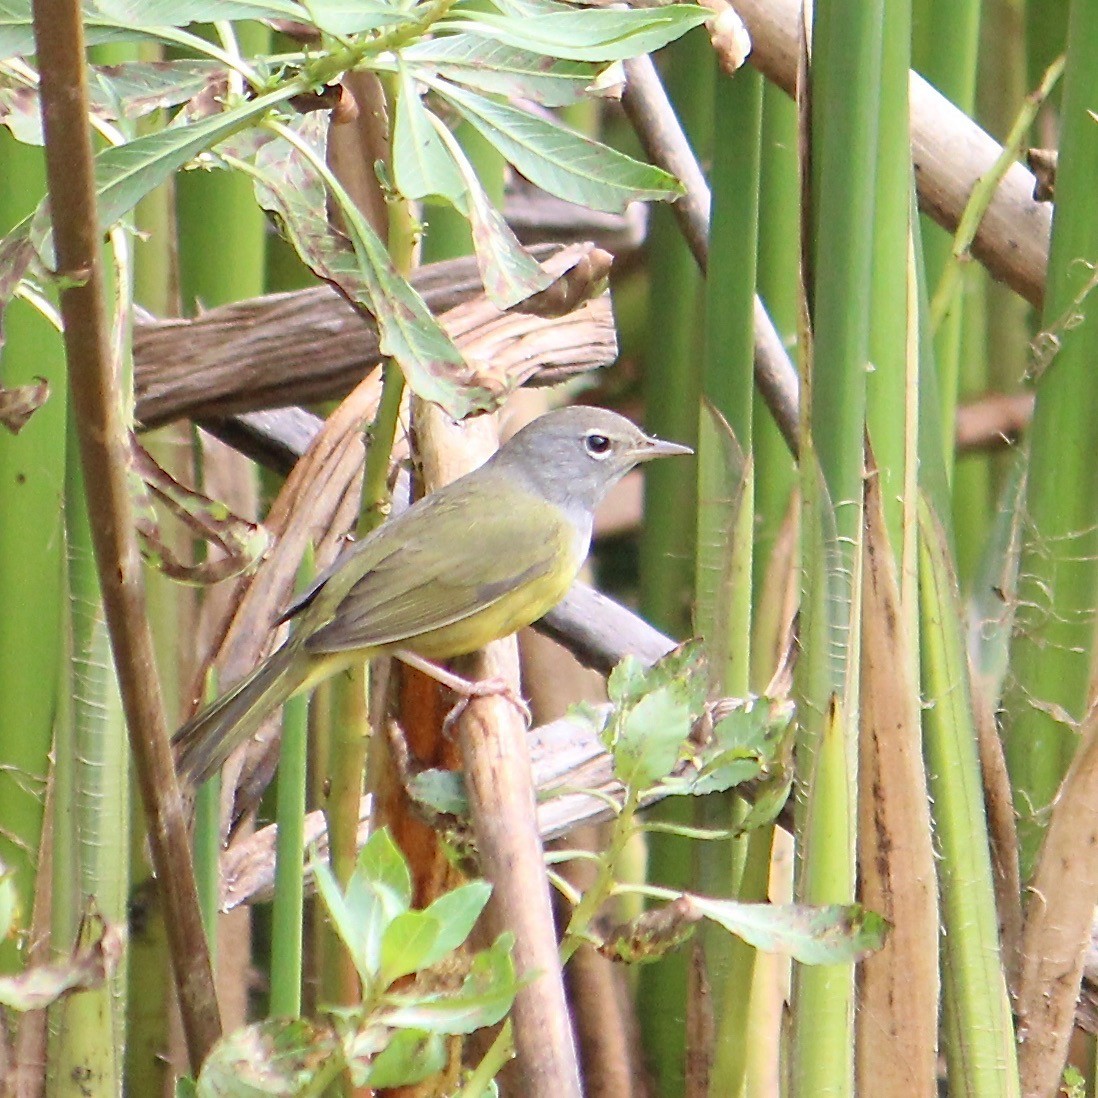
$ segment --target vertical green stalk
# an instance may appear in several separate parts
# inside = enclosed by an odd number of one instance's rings
[[[991,508],[990,459],[985,455],[974,455],[955,470],[953,435],[956,410],[960,394],[983,392],[988,388],[986,347],[983,332],[984,306],[988,280],[981,267],[968,263],[961,273],[948,306],[934,334],[934,350],[939,383],[946,475],[954,485],[955,513],[952,525],[957,549],[959,574],[963,579],[971,575],[987,536]],[[925,0],[917,6],[920,14],[914,48],[916,67],[931,83],[965,113],[974,114],[982,0]],[[926,274],[933,295],[952,261],[953,236],[925,217],[922,225]]]
[[[53,836],[55,847],[52,921],[54,952],[63,957],[75,946],[89,899],[103,917],[118,925],[126,922],[129,877],[128,748],[102,607],[74,423],[69,423],[65,516],[67,525],[70,669],[64,680],[71,686],[71,703],[66,707],[70,723],[62,746],[60,729]],[[60,1001],[50,1015],[54,1034],[49,1067],[52,1080],[85,1079],[88,1093],[111,1095],[121,1090],[125,1041],[124,1016],[126,974],[124,966],[102,987],[79,993]]]
[[[798,322],[798,291],[800,202],[797,157],[797,107],[779,88],[767,82],[764,87],[761,144],[757,290],[778,330],[790,343],[796,337]],[[759,394],[754,392],[754,432],[756,547],[756,559],[766,562],[787,511],[795,480],[795,471],[789,450]],[[757,593],[767,570],[757,566],[753,580]],[[771,671],[758,667],[754,685],[759,687]]]
[[[701,375],[699,311],[701,278],[669,208],[658,206],[651,210],[648,243],[649,273],[648,339],[644,359],[644,389],[647,427],[657,436],[690,443],[696,438]],[[696,493],[694,473],[687,462],[668,469],[673,463],[655,463],[646,471],[645,522],[640,551],[641,602],[645,615],[657,626],[675,635],[689,631],[689,605],[693,582],[694,530],[681,516],[692,512]],[[704,157],[709,145],[715,64],[707,34],[697,29],[663,52],[665,84],[696,153]]]
[[[975,100],[981,0],[922,0],[917,7],[918,16],[914,46],[914,63],[919,72],[962,111],[973,114]],[[961,355],[965,303],[968,293],[979,293],[977,278],[967,274],[935,336],[935,353],[941,389],[941,408],[944,438],[951,439],[961,372]],[[928,284],[932,293],[949,261],[952,250],[952,235],[926,218],[923,227],[924,251]],[[953,447],[948,444],[946,451],[947,471],[952,479]]]
[[[37,376],[47,379],[50,397],[16,437],[0,428],[0,604],[5,608],[0,615],[0,859],[13,874],[29,925],[41,833],[45,783],[58,708],[64,612],[63,573],[64,534],[62,506],[66,443],[66,383],[61,343],[55,328],[30,305],[16,299],[4,314],[4,348],[0,361],[0,383],[8,387],[32,383]],[[42,150],[18,144],[6,130],[0,130],[0,230],[6,231],[30,212],[45,189]],[[0,970],[11,972],[20,967],[17,941],[0,943]]]
[[[709,406],[701,409],[698,456],[697,628],[706,641],[715,691],[742,697],[749,693],[754,514],[753,459],[753,329],[763,80],[757,72],[746,68],[731,78],[717,78],[713,109],[720,129],[715,133],[709,259],[706,288],[706,338],[703,385]],[[713,997],[724,1006],[715,1013],[717,1028],[710,1088],[713,1094],[737,1095],[742,1091],[747,1053],[747,1021],[755,953],[751,947],[726,935],[706,934],[705,951]],[[769,865],[769,842],[753,844],[746,836],[730,852],[724,843],[701,844],[697,852],[697,887],[705,893],[757,900],[764,898]],[[715,793],[695,801],[695,820],[700,826],[729,827],[744,813],[736,797]]]
[[[980,768],[972,706],[968,659],[964,646],[961,608],[952,561],[950,494],[945,472],[932,343],[924,326],[919,338],[920,366],[919,634],[923,707],[923,744],[938,865],[941,924],[940,952],[944,1050],[952,1095],[1013,1095],[1018,1090],[1012,1021],[1007,1000]],[[916,238],[913,251],[920,285],[919,314],[924,325],[928,314],[917,219],[912,220]]]
[[[939,859],[942,935],[943,1042],[948,1068],[949,1093],[960,1098],[1012,1098],[1020,1093],[1013,1028],[1000,945],[967,657],[964,648],[962,612],[955,578],[950,571],[947,539],[929,501],[920,504],[920,592],[923,693],[928,702],[924,712],[924,745]]]
[[[692,444],[698,431],[701,384],[700,275],[669,208],[651,209],[647,242],[649,288],[643,382],[646,425],[657,436]],[[640,543],[640,586],[642,611],[649,620],[673,635],[689,634],[696,526],[683,519],[694,511],[697,488],[694,470],[687,461],[669,470],[670,463],[655,462],[645,472],[645,521]],[[687,973],[684,957],[674,955],[641,970],[638,985],[638,1008],[644,1042],[656,1075],[656,1091],[662,1095],[680,1095],[684,1084],[684,1027],[679,1005],[686,1003]],[[704,156],[709,146],[715,63],[708,36],[699,28],[662,52],[663,74],[669,95],[697,153]],[[691,843],[677,836],[657,835],[649,837],[649,879],[670,887],[688,888],[692,854]],[[655,810],[663,818],[688,823],[690,806],[665,804]]]
[[[1018,594],[1017,627],[1011,656],[1015,678],[1007,693],[1006,752],[1019,818],[1023,881],[1028,877],[1044,826],[1043,813],[1052,800],[1076,745],[1076,722],[1086,710],[1093,657],[1098,550],[1098,464],[1093,460],[1098,447],[1098,314],[1094,302],[1094,265],[1098,260],[1098,213],[1092,185],[1098,176],[1098,127],[1091,112],[1098,101],[1098,6],[1085,2],[1071,3],[1055,211],[1037,367],[1036,405],[1030,435],[1030,464],[1025,501],[1025,531]]]
[[[905,261],[911,246],[911,170],[908,89],[909,84],[911,12],[908,0],[896,0],[885,7],[873,243],[872,304],[869,349],[873,369],[867,381],[867,426],[880,481],[886,529],[902,582],[902,593],[914,623],[915,519],[914,479],[917,460],[919,387],[918,358],[908,338],[914,318],[915,276],[912,263]]]
[[[797,756],[798,780],[804,795],[798,804],[799,857],[796,884],[798,899],[812,903],[848,902],[854,898],[858,691],[858,608],[862,486],[875,195],[873,167],[877,162],[883,10],[881,2],[854,4],[830,0],[814,9],[811,106],[811,190],[809,311],[813,341],[803,386],[805,437],[801,452],[804,575],[803,648],[797,683],[801,718]],[[853,1094],[853,966],[796,967],[790,1075],[794,1094]]]
[[[1024,16],[1019,0],[993,0],[983,11],[976,114],[986,130],[999,141],[1006,139],[1027,92],[1025,36],[1022,29]],[[1001,283],[989,280],[986,286],[984,322],[985,359],[988,385],[992,391],[1010,392],[1019,389],[1028,367],[1033,313],[1031,306]],[[989,493],[992,503],[986,528],[992,528],[998,499],[1014,466],[1013,455],[998,455],[991,466],[993,484]],[[1045,3],[1037,6],[1043,10],[1058,6]]]
[[[86,930],[81,923],[92,908],[113,924],[125,925],[128,911],[130,839],[129,750],[101,596],[76,423],[70,406],[66,419],[65,532],[68,614],[66,666],[61,681],[68,694],[64,723],[58,724],[58,764],[66,750],[70,756],[55,772],[54,852],[51,923],[54,954],[67,957]],[[84,1079],[86,1092],[112,1095],[122,1091],[126,1040],[127,967],[125,958],[104,986],[72,995],[56,1004],[50,1015],[52,1035],[48,1069],[54,1087],[62,1080]],[[128,338],[132,306],[132,265],[129,239],[119,233],[104,254],[108,299]],[[121,366],[117,399],[128,408],[132,401],[132,363],[127,352]],[[134,59],[132,46],[114,45],[109,51],[95,50],[95,61],[112,65]]]
[[[161,1054],[169,1039],[170,960],[159,906],[136,899],[132,908],[142,913],[130,922],[128,999],[131,1004],[127,1021],[124,1094],[156,1093],[163,1089],[166,1069]],[[173,183],[168,182],[146,196],[133,213],[137,232],[133,240],[134,301],[157,316],[166,317],[177,312]],[[168,722],[173,728],[178,722],[185,679],[192,671],[191,661],[179,660],[179,637],[190,634],[195,594],[150,566],[145,572],[147,602]],[[189,426],[183,423],[143,436],[142,443],[162,467],[184,481],[190,480]],[[132,873],[139,880],[137,897],[150,897],[152,892],[145,851],[144,820],[140,799],[130,796]],[[142,42],[139,47],[139,59],[154,62],[163,59],[160,45]],[[150,132],[163,125],[163,119],[156,114],[139,125],[139,132]],[[188,537],[181,532],[172,543],[185,560]]]
[[[748,655],[751,620],[753,489],[750,461],[753,439],[754,346],[753,329],[758,213],[762,78],[754,70],[744,69],[732,79],[722,77],[716,84],[715,116],[720,119],[712,171],[712,207],[706,301],[703,388],[706,400],[720,416],[748,465],[742,469],[743,479],[733,482],[724,440],[709,409],[702,409],[699,428],[697,588],[698,628],[707,639],[716,688],[733,695],[745,696],[750,688]],[[728,516],[729,506],[742,501],[736,515]],[[729,517],[738,519],[736,531],[729,527]],[[729,544],[734,532],[742,538]]]
[[[210,307],[263,293],[267,228],[266,217],[255,201],[252,181],[244,175],[225,171],[200,171],[180,172],[176,177],[176,206],[178,221],[178,248],[182,308],[190,316],[200,307]],[[261,23],[234,24],[241,55],[253,56],[263,53],[269,47],[270,33]]]
[[[304,822],[306,807],[308,738],[308,698],[303,694],[292,698],[284,705],[282,737],[277,784],[277,842],[271,954],[270,1015],[296,1017],[301,1013],[304,882]]]

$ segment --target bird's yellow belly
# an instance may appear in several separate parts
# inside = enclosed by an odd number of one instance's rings
[[[427,659],[438,660],[471,653],[493,641],[509,635],[539,619],[561,600],[575,579],[577,568],[561,568],[561,574],[538,577],[501,596],[496,602],[463,619],[410,638],[393,647],[405,648]]]

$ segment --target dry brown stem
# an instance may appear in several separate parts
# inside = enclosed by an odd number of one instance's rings
[[[858,1093],[934,1096],[937,1092],[938,972],[938,922],[936,876],[923,756],[918,681],[900,594],[898,577],[881,510],[879,479],[871,473],[866,483],[860,700],[858,842],[859,900],[893,924],[884,947],[859,965],[856,1052]]]
[[[99,581],[156,874],[164,905],[168,937],[191,1066],[196,1071],[220,1035],[221,1024],[207,946],[198,906],[187,824],[173,764],[159,684],[127,478],[128,438],[118,410],[122,407],[110,351],[91,142],[82,16],[79,0],[38,0],[33,7],[35,41],[41,72],[41,100],[45,131],[48,186],[71,396],[76,422]]]
[[[1098,708],[1092,708],[1080,731],[1080,744],[1058,793],[1036,867],[1027,891],[1016,1005],[1019,1042],[1019,1068],[1023,1094],[1044,1095],[1056,1093],[1066,1059],[1098,895]]]

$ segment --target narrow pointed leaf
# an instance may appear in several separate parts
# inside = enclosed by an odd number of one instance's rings
[[[414,14],[384,0],[309,0],[307,14],[303,10],[298,19],[333,34],[348,35],[414,21]]]
[[[395,111],[392,150],[392,170],[397,189],[409,199],[420,200],[435,196],[444,198],[463,214],[467,211],[466,186],[452,156],[440,136],[420,98],[413,78],[404,66],[398,68],[398,92]]]
[[[466,941],[491,895],[491,885],[484,881],[472,881],[437,897],[426,910],[439,922],[440,931],[433,948],[424,959],[423,968],[433,965]]]
[[[554,282],[554,277],[525,251],[497,208],[493,205],[461,147],[442,123],[432,116],[432,121],[465,185],[467,208],[477,260],[487,295],[499,309],[507,309],[531,297]]]
[[[351,303],[371,314],[377,322],[382,353],[395,358],[412,390],[422,398],[437,404],[454,419],[494,408],[504,393],[482,384],[430,312],[420,295],[394,269],[383,244],[333,177],[322,180],[314,166],[302,151],[281,138],[261,148],[254,169],[258,201],[279,218],[283,231],[303,259],[318,276],[333,284]],[[317,133],[318,123],[309,118],[298,123],[297,138],[312,148],[312,155],[322,164],[324,137]],[[336,232],[325,217],[326,182],[338,200],[347,235]]]
[[[155,37],[158,28],[177,27],[196,22],[210,22],[215,20],[285,18],[304,21],[307,17],[304,9],[288,0],[183,0],[179,4],[168,0],[85,0],[85,40],[88,45]],[[30,0],[0,0],[0,57],[25,56],[35,52]]]
[[[581,100],[597,77],[599,66],[591,63],[555,58],[517,48],[474,33],[457,33],[416,43],[401,52],[402,62],[429,75],[437,75],[475,89],[504,96],[525,98],[549,107],[570,105]]]
[[[580,61],[610,61],[623,60],[657,50],[713,16],[705,8],[684,4],[672,4],[663,7],[626,10],[586,8],[536,14],[518,18],[472,9],[462,9],[463,20],[444,24],[465,30],[470,22],[475,24],[477,32],[492,36],[509,45],[554,57]]]
[[[668,173],[634,159],[580,135],[557,122],[541,118],[435,78],[426,81],[470,122],[504,157],[537,186],[564,199],[605,212],[623,212],[630,201],[674,199],[683,193],[682,185]]]
[[[117,65],[92,67],[89,71],[89,92],[94,109],[101,117],[137,119],[157,110],[182,103],[198,95],[213,81],[225,78],[225,66],[219,62],[198,57],[178,60],[149,62],[129,62]]]

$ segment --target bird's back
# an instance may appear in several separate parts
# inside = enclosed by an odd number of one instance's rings
[[[590,518],[577,521],[497,468],[486,466],[434,493],[377,530],[337,563],[299,604],[309,634],[304,646],[315,654],[403,646],[428,658],[444,658],[469,652],[536,620],[560,600],[574,579],[586,556],[591,532]]]

